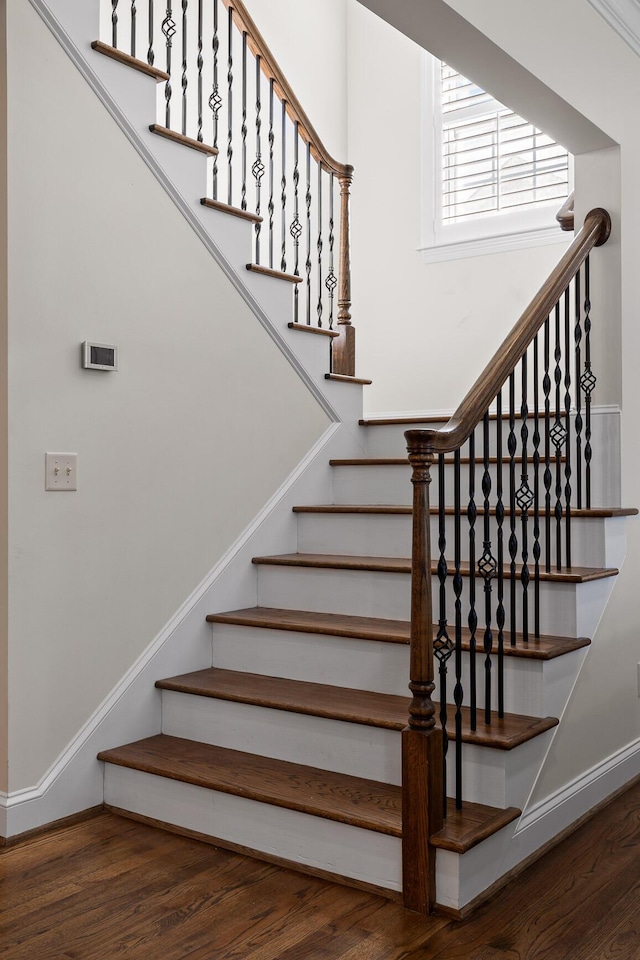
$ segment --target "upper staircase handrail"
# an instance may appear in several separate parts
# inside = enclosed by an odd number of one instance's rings
[[[353,166],[336,161],[327,150],[283,73],[275,58],[246,8],[242,0],[221,0],[227,10],[231,10],[234,22],[242,33],[246,33],[248,46],[253,55],[261,57],[261,68],[268,80],[273,80],[275,91],[280,100],[285,102],[287,113],[292,121],[298,124],[299,134],[305,142],[309,143],[315,160],[323,166],[325,170],[338,176],[351,179],[353,172]]]
[[[574,231],[574,208],[575,192],[572,192],[567,198],[556,215],[556,219],[563,231],[570,232]]]
[[[479,423],[538,331],[593,248],[604,244],[610,235],[611,223],[608,212],[602,208],[595,208],[587,214],[583,227],[550,276],[540,289],[445,426],[439,429],[424,431],[426,440],[433,453],[450,453],[460,448]]]

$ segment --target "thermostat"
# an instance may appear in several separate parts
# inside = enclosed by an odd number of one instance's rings
[[[118,350],[117,346],[103,344],[86,341],[82,343],[82,364],[83,368],[107,371],[113,371],[118,369]]]

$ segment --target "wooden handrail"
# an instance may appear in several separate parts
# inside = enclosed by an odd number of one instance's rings
[[[435,454],[455,452],[467,440],[484,415],[542,325],[593,247],[603,245],[610,235],[611,223],[608,211],[596,207],[587,214],[582,229],[564,255],[551,275],[538,292],[446,425],[440,429],[424,431],[428,436],[429,449]]]
[[[556,215],[556,219],[563,231],[573,232],[574,228],[574,206],[575,192],[572,192],[563,204]]]
[[[353,169],[351,165],[339,163],[330,155],[310,121],[259,30],[241,0],[221,0],[227,10],[231,10],[234,22],[241,33],[246,33],[248,46],[254,56],[261,56],[261,70],[269,81],[274,80],[274,91],[281,101],[285,102],[287,113],[294,124],[298,122],[300,135],[305,142],[310,144],[312,156],[324,169],[340,178],[352,179]]]

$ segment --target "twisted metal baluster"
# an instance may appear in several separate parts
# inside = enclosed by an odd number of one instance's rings
[[[576,407],[575,426],[577,486],[576,490],[577,506],[579,510],[582,506],[582,432],[583,422],[581,412],[581,391],[580,386],[581,364],[581,342],[582,338],[581,319],[581,294],[580,271],[577,271],[575,278],[574,292],[575,296],[575,325],[574,330],[575,352],[575,403]]]
[[[282,209],[281,230],[281,271],[285,273],[287,269],[286,250],[286,203],[287,199],[286,186],[286,101],[282,100],[282,165],[281,188],[281,205]]]
[[[136,38],[137,16],[137,11],[136,0],[131,0],[131,15],[130,19],[131,25],[131,56],[135,58],[136,56]]]
[[[587,509],[591,509],[591,461],[592,457],[591,436],[591,395],[596,385],[596,378],[591,369],[591,360],[590,337],[592,323],[590,313],[591,309],[590,294],[590,262],[588,256],[585,261],[585,292],[584,315],[585,349],[585,368],[580,380],[580,385],[585,395],[585,444],[584,448],[585,470],[585,482],[586,504]]]
[[[323,247],[322,224],[323,215],[322,198],[322,179],[323,169],[321,163],[318,163],[318,201],[317,205],[318,211],[318,236],[316,245],[318,257],[318,295],[317,310],[318,328],[322,327],[323,304],[322,299],[322,257]]]
[[[252,171],[256,184],[256,213],[259,217],[261,209],[261,182],[265,172],[265,167],[262,160],[261,149],[261,129],[262,125],[261,114],[261,56],[256,54],[256,158],[252,166]],[[260,264],[260,251],[261,223],[260,221],[255,224],[255,235],[256,263]]]
[[[271,77],[269,85],[269,189],[268,215],[269,213],[269,265],[272,269],[274,265],[274,213],[275,209],[274,200],[274,145],[275,141],[274,124],[274,81]]]
[[[154,0],[149,0],[148,9],[148,43],[147,60],[148,64],[152,66],[155,60],[155,54],[153,49],[154,35]]]
[[[213,87],[208,103],[213,115],[213,145],[217,150],[218,144],[219,112],[222,105],[222,99],[219,92],[218,75],[219,37],[218,4],[218,0],[213,0],[213,36],[212,41],[213,63]],[[217,201],[218,193],[218,154],[213,157],[213,199]]]
[[[233,134],[233,101],[232,97],[233,75],[233,8],[229,6],[228,15],[228,47],[227,70],[227,78],[228,102],[227,106],[228,124],[227,147],[228,174],[227,197],[227,202],[231,207],[233,194],[232,185]]]
[[[469,679],[470,695],[469,699],[470,711],[470,722],[471,730],[475,731],[477,727],[477,692],[476,669],[476,634],[478,621],[475,603],[476,599],[476,587],[475,578],[476,562],[475,539],[475,526],[477,514],[475,499],[475,430],[470,436],[468,441],[469,459],[469,501],[467,511],[469,527],[469,604],[468,625],[470,633],[470,666]]]
[[[248,132],[247,121],[247,33],[243,30],[242,39],[242,72],[241,76],[242,84],[242,112],[241,135],[241,172],[242,176],[241,193],[241,209],[246,212],[247,206],[247,136]]]
[[[554,511],[556,523],[556,564],[558,570],[562,570],[562,448],[565,442],[566,429],[561,417],[561,386],[562,380],[561,361],[562,357],[561,348],[560,321],[561,310],[559,301],[555,308],[555,345],[554,358],[556,363],[554,376],[555,384],[555,423],[549,434],[556,450],[555,455],[556,476],[555,485],[556,502]]]
[[[527,392],[528,385],[527,364],[527,352],[521,358],[521,417],[522,467],[521,484],[516,494],[516,502],[521,514],[522,541],[521,546],[521,552],[522,564],[520,578],[522,586],[522,626],[523,642],[527,643],[529,638],[529,598],[528,589],[530,581],[530,573],[528,563],[528,514],[534,499],[528,481],[528,430],[527,419],[528,415]]]
[[[516,477],[515,456],[517,447],[515,431],[515,374],[511,373],[509,380],[509,431],[507,445],[509,456],[509,494],[510,534],[508,544],[510,559],[510,646],[516,646],[516,561],[518,546],[516,531]]]
[[[334,244],[335,240],[334,229],[334,174],[332,171],[330,175],[329,198],[329,231],[328,235],[329,249],[329,271],[325,280],[325,286],[328,292],[329,300],[329,330],[333,329],[334,311],[334,295],[337,284],[337,280],[334,270]]]
[[[485,658],[484,664],[485,676],[485,724],[491,725],[492,667],[493,637],[491,626],[492,614],[492,591],[491,580],[496,576],[497,563],[491,552],[491,527],[490,506],[491,482],[489,448],[489,413],[486,412],[483,419],[483,463],[484,467],[482,480],[484,533],[483,540],[483,552],[478,564],[478,570],[484,580],[485,614],[484,648]]]
[[[308,141],[306,153],[306,192],[305,196],[306,206],[306,252],[307,254],[305,263],[306,277],[306,319],[307,325],[311,326],[311,274],[312,270],[311,247],[311,208],[312,204],[311,183],[311,145]]]
[[[119,0],[112,0],[111,4],[112,8],[111,20],[112,28],[112,46],[117,48],[117,34],[118,16],[117,12],[118,4]]]
[[[296,120],[294,132],[294,167],[293,172],[294,194],[294,218],[290,227],[290,233],[293,239],[294,245],[294,276],[300,276],[299,267],[299,245],[302,228],[299,218],[299,182],[300,178],[299,169],[299,122]],[[299,318],[299,293],[298,288],[299,284],[296,283],[294,293],[294,322],[297,323]]]
[[[440,711],[439,715],[443,736],[443,781],[446,785],[447,756],[449,739],[447,728],[447,687],[448,661],[455,647],[447,630],[447,609],[446,586],[448,571],[446,557],[446,524],[445,505],[446,501],[445,484],[445,462],[444,455],[440,455],[438,461],[438,469],[439,507],[438,511],[439,533],[438,541],[439,557],[437,568],[439,583],[439,617],[437,634],[433,644],[434,653],[439,665],[440,697]],[[446,818],[446,788],[443,797],[444,810],[443,814]]]
[[[203,67],[204,63],[203,54],[203,0],[198,0],[198,29],[197,52],[197,65],[198,73],[197,88],[198,110],[197,135],[197,140],[203,142]]]
[[[188,65],[187,60],[187,20],[188,0],[182,0],[182,76],[181,80],[182,92],[182,132],[185,136],[187,132],[187,90],[188,84],[187,69]]]
[[[544,515],[545,519],[545,569],[548,574],[551,570],[551,492],[552,480],[550,447],[551,449],[550,426],[550,405],[551,379],[549,374],[550,364],[550,327],[549,318],[547,316],[544,327],[544,368],[543,387],[544,401],[545,447],[544,451],[545,461],[544,477],[545,497]]]
[[[564,384],[565,388],[564,403],[566,432],[565,455],[565,486],[564,490],[565,500],[565,561],[568,568],[572,566],[571,549],[571,497],[572,493],[571,482],[571,439],[570,435],[571,427],[570,422],[571,400],[571,307],[570,288],[566,288],[565,297],[565,345]]]
[[[533,456],[534,489],[533,494],[534,498],[533,502],[534,514],[533,534],[534,540],[533,548],[534,568],[534,635],[537,640],[540,636],[540,558],[541,554],[540,535],[540,446],[541,439],[539,420],[539,347],[538,334],[536,334],[533,343],[533,375],[534,409]]]
[[[462,705],[464,697],[462,682],[462,602],[461,598],[463,586],[461,571],[461,474],[460,449],[454,453],[454,564],[455,568],[453,581],[455,618],[455,672],[454,701],[456,709],[455,714],[455,743],[456,747],[455,764],[455,801],[457,810],[462,809],[463,772],[462,767]]]
[[[166,73],[171,77],[172,55],[172,44],[173,38],[176,32],[176,24],[172,17],[172,5],[168,1],[166,9],[166,14],[161,27],[166,43]],[[170,128],[170,114],[172,91],[171,81],[169,78],[165,85],[165,127]]]
[[[497,599],[496,622],[498,630],[498,712],[499,718],[504,718],[504,627],[506,618],[504,603],[504,537],[503,526],[505,513],[503,499],[503,447],[502,390],[497,394],[496,403],[497,428],[496,435],[497,485],[496,498],[497,548]]]

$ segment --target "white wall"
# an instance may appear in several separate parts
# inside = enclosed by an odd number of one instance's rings
[[[8,504],[7,476],[8,472],[7,453],[7,363],[0,363],[0,545],[0,643],[0,792],[8,792],[8,657],[7,602],[8,574],[7,566]],[[4,7],[0,7],[0,356],[6,357],[7,353],[7,180],[6,175],[7,153],[6,120],[7,96],[5,63],[6,59],[6,28]]]
[[[326,427],[328,419],[27,3],[8,0],[9,433],[10,487],[9,569],[11,600],[9,611],[9,788],[14,791],[36,784],[79,729],[195,587],[266,502]],[[78,493],[44,492],[44,451],[78,452]],[[86,338],[120,345],[121,367],[118,373],[83,372],[79,365],[80,342]]]

